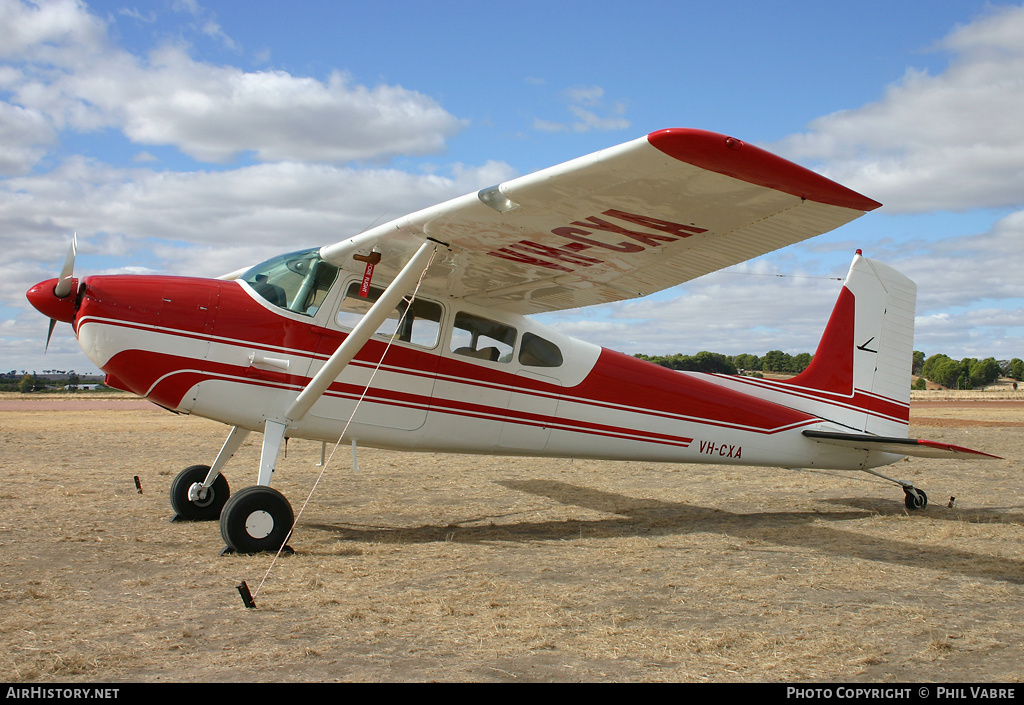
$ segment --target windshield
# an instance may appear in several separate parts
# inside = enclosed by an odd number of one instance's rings
[[[316,313],[338,275],[338,268],[319,258],[318,248],[286,254],[269,260],[253,267],[240,277],[258,294],[275,306],[297,313],[311,316]]]

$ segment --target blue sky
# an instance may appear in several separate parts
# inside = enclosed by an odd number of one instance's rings
[[[630,353],[813,351],[855,249],[902,269],[919,283],[916,347],[930,355],[1024,357],[1024,120],[1024,7],[978,2],[550,2],[203,3],[183,0],[145,3],[0,0],[0,244],[0,370],[94,369],[63,324],[43,357],[47,321],[27,305],[23,291],[58,271],[72,233],[79,232],[78,274],[136,271],[214,276],[289,250],[338,241],[377,222],[667,127],[695,127],[735,135],[813,168],[883,203],[885,207],[835,232],[639,301],[544,316],[571,334]]]

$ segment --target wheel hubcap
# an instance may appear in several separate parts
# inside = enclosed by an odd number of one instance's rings
[[[269,513],[263,510],[258,510],[249,514],[245,523],[245,528],[248,535],[255,539],[262,539],[267,537],[273,531],[275,523],[273,516]]]

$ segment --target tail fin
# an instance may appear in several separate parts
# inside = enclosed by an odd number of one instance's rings
[[[917,287],[910,279],[881,263],[862,257],[858,251],[812,362],[804,372],[789,381],[790,385],[817,390],[821,399],[832,402],[831,420],[866,433],[906,438],[909,418],[910,379],[913,354],[913,329]]]

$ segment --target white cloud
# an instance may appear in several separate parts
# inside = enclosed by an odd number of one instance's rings
[[[632,123],[625,117],[626,109],[625,103],[617,102],[609,106],[605,104],[603,86],[578,86],[567,89],[563,94],[568,103],[567,109],[576,119],[568,122],[558,122],[536,118],[533,124],[535,129],[546,132],[573,132],[608,131],[628,129]]]
[[[56,135],[50,124],[39,112],[0,102],[0,175],[27,173],[45,153],[48,147],[55,142]]]
[[[139,144],[172,144],[199,161],[224,162],[247,150],[263,161],[315,161],[337,163],[356,161],[377,161],[399,155],[425,154],[442,151],[446,138],[458,131],[463,124],[427,96],[395,86],[368,87],[353,84],[345,74],[333,73],[326,83],[281,72],[245,72],[232,67],[215,67],[195,62],[178,50],[165,50],[153,59],[153,67],[146,71],[154,85],[121,101],[111,101],[104,107],[122,115],[125,134]]]
[[[1024,109],[1024,7],[995,8],[969,25],[956,28],[936,48],[953,54],[948,68],[936,76],[912,68],[875,103],[823,117],[811,123],[809,131],[786,140],[775,148],[797,161],[818,160],[825,163],[824,172],[836,180],[882,201],[889,212],[917,212],[1022,205],[1024,198],[1020,185],[1024,169],[1024,120],[1018,119]]]
[[[927,316],[970,307],[983,307],[999,302],[1012,307],[1024,299],[1024,249],[1019,244],[1024,241],[1024,211],[1018,211],[999,220],[986,232],[942,239],[922,250],[890,263],[917,282],[919,290],[918,310],[920,315]]]
[[[591,110],[587,110],[581,106],[570,106],[570,111],[577,118],[571,127],[575,132],[587,132],[592,130],[605,131],[628,129],[631,125],[631,121],[620,116],[625,112],[625,107],[620,104],[613,107],[611,115],[603,117]]]
[[[119,269],[132,266],[160,267],[166,273],[215,277],[286,251],[335,243],[371,226],[515,176],[507,165],[491,161],[480,167],[456,165],[451,176],[412,174],[392,169],[362,169],[298,163],[261,164],[222,172],[158,172],[145,169],[120,169],[82,159],[72,159],[52,172],[0,181],[0,236],[6,252],[0,267],[0,299],[31,316],[23,292],[34,283],[56,275],[73,232],[79,233],[79,273],[97,273],[83,268],[90,255],[120,262]]]
[[[227,35],[216,20],[216,15],[193,0],[175,0],[171,5],[171,10],[189,15],[195,20],[195,29],[202,34],[223,44],[227,48],[237,52],[240,48],[233,38]]]
[[[569,131],[569,128],[566,124],[541,119],[539,118],[534,118],[533,125],[534,129],[544,132],[565,132]]]
[[[572,103],[582,105],[593,106],[597,106],[602,103],[604,95],[604,89],[599,86],[576,86],[566,90],[565,94]]]
[[[83,3],[73,0],[53,0],[35,5],[13,0],[0,0],[0,26],[4,29],[3,40],[0,44],[0,58],[11,58],[67,66],[71,57],[99,51],[106,42],[106,30],[103,22],[88,12]]]
[[[0,21],[13,37],[0,48],[0,57],[16,63],[22,68],[4,72],[2,84],[12,94],[11,104],[45,117],[55,129],[89,131],[107,128],[120,129],[131,141],[143,145],[173,145],[196,160],[223,163],[248,153],[263,161],[378,162],[399,155],[418,155],[442,151],[448,138],[464,125],[429,97],[399,86],[381,85],[373,88],[355,84],[343,73],[334,72],[326,82],[281,71],[248,72],[232,66],[216,66],[195,60],[179,47],[164,47],[144,59],[118,49],[111,44],[104,24],[78,3],[65,2],[35,7],[11,0],[0,0]],[[185,8],[198,13],[194,2]]]

